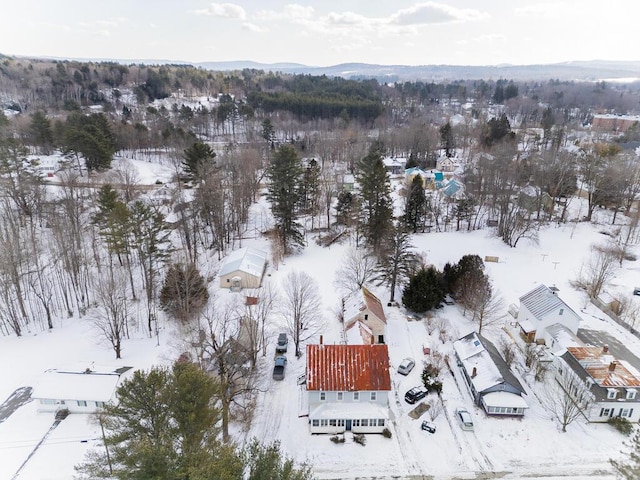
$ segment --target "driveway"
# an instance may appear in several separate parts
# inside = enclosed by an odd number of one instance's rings
[[[0,424],[4,421],[19,408],[27,403],[31,400],[32,387],[20,387],[11,394],[0,406]]]

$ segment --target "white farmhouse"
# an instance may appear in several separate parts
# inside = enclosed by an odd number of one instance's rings
[[[42,379],[33,389],[32,396],[38,403],[38,412],[54,412],[65,408],[71,413],[95,413],[107,403],[115,399],[116,390],[122,374],[132,367],[121,367],[123,368],[93,370],[88,368],[83,371],[48,370],[43,375]]]
[[[552,348],[555,343],[554,332],[558,328],[550,329],[553,325],[560,325],[562,329],[574,335],[577,333],[579,324],[581,320],[580,316],[565,303],[557,294],[557,289],[552,289],[544,285],[540,285],[520,298],[520,305],[517,317],[517,321],[524,337],[528,341],[543,343]]]

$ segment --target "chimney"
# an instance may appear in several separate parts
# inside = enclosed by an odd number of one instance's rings
[[[612,361],[609,365],[609,371],[611,372],[615,371],[617,364],[617,362],[616,361]]]
[[[477,368],[474,366],[473,368],[471,377],[474,378],[477,376]]]
[[[609,349],[607,344],[605,344],[604,346],[603,344],[602,352],[603,354],[607,354]]]
[[[322,345],[323,343],[323,335],[320,335],[319,340],[319,344]]]

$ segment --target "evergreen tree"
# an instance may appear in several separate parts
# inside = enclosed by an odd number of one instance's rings
[[[261,137],[268,143],[271,148],[274,148],[276,138],[276,134],[275,129],[270,119],[266,117],[261,124],[262,128]]]
[[[614,469],[619,477],[625,480],[637,480],[640,476],[640,430],[636,429],[635,433],[629,442],[625,442],[625,446],[629,448],[628,457],[623,459],[610,461]]]
[[[402,283],[409,277],[409,273],[416,261],[415,255],[410,251],[413,247],[408,234],[400,225],[396,225],[392,229],[384,245],[383,253],[379,259],[378,274],[378,279],[380,284],[385,283],[390,287],[390,300],[392,303],[395,299],[395,293],[397,285]]]
[[[311,159],[303,173],[300,196],[302,211],[306,214],[311,215],[312,219],[312,229],[313,227],[313,220],[318,213],[319,207],[320,183],[321,167],[315,159]]]
[[[207,173],[211,169],[215,166],[215,160],[216,154],[209,145],[203,142],[194,142],[190,147],[184,150],[184,159],[182,163],[185,173],[191,180],[201,180]]]
[[[416,233],[419,228],[424,226],[426,211],[426,197],[422,179],[419,175],[415,175],[410,186],[405,206],[405,212],[404,216],[406,227],[414,233]]]
[[[103,170],[109,168],[116,149],[116,141],[108,120],[103,114],[84,115],[75,111],[67,119],[62,129],[62,135],[59,140],[63,153],[77,156],[81,155],[85,159],[86,167],[89,171],[96,170]]]
[[[187,322],[200,312],[208,301],[209,295],[205,281],[193,262],[188,264],[174,264],[168,269],[163,286],[160,293],[160,304],[163,310],[182,322]]]
[[[41,152],[46,155],[50,153],[53,142],[53,133],[50,120],[46,116],[44,112],[40,111],[36,111],[31,116],[31,120],[29,126],[31,136],[31,140],[33,144],[39,147]]]
[[[290,145],[282,145],[273,157],[267,171],[269,182],[267,197],[271,204],[271,209],[275,219],[278,237],[284,252],[288,252],[295,245],[302,246],[304,242],[302,227],[297,221],[297,208],[302,177],[302,166],[294,147]]]
[[[448,120],[447,123],[441,126],[439,131],[440,135],[441,142],[441,146],[445,151],[445,155],[450,158],[454,155],[455,143],[452,127]]]
[[[304,465],[299,468],[295,468],[293,460],[286,458],[281,451],[279,442],[275,442],[269,445],[263,445],[254,439],[246,450],[247,468],[246,476],[247,480],[310,480],[314,478],[311,470],[308,466]]]
[[[336,223],[340,225],[350,226],[353,223],[355,212],[357,208],[357,200],[350,191],[343,190],[338,193],[336,207]]]
[[[423,268],[410,278],[409,283],[403,292],[402,299],[403,305],[410,310],[419,313],[423,313],[439,305],[444,298],[445,293],[442,286],[441,275],[432,265],[426,268]]]
[[[483,126],[481,141],[484,146],[491,147],[503,140],[515,140],[515,133],[511,131],[510,124],[505,114],[503,114],[498,118],[491,118],[484,127]]]
[[[358,163],[356,177],[360,187],[361,213],[360,222],[364,237],[376,255],[381,254],[382,243],[392,228],[393,209],[390,191],[390,182],[383,163],[381,154],[378,149],[373,149],[371,153],[366,156]]]

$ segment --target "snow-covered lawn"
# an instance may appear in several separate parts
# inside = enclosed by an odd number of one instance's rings
[[[252,424],[247,429],[233,428],[238,443],[254,437],[264,441],[279,440],[285,452],[299,461],[311,463],[318,478],[332,478],[433,476],[437,478],[475,478],[477,472],[500,472],[501,478],[521,478],[537,476],[576,478],[612,478],[607,459],[618,456],[624,438],[608,425],[587,424],[580,420],[570,425],[564,434],[538,401],[541,386],[515,369],[527,392],[528,409],[523,419],[488,418],[475,406],[455,364],[444,372],[444,412],[434,420],[438,432],[429,434],[420,430],[420,421],[407,416],[411,408],[403,399],[405,391],[420,383],[424,345],[444,354],[451,353],[451,342],[441,343],[437,330],[429,336],[423,320],[409,320],[403,308],[388,307],[387,341],[389,346],[393,390],[391,394],[392,439],[368,434],[366,447],[354,443],[348,434],[346,444],[333,444],[326,435],[309,435],[307,418],[302,415],[304,389],[295,382],[305,370],[305,356],[296,359],[290,347],[285,380],[278,382],[271,380],[275,340],[282,320],[275,316],[271,328],[272,342],[268,355],[259,361],[261,383]],[[631,351],[640,352],[640,341],[613,323],[587,301],[584,293],[569,286],[590,252],[589,245],[607,240],[592,224],[549,225],[541,231],[538,245],[523,239],[515,250],[505,245],[488,230],[418,234],[412,239],[416,249],[426,255],[427,260],[441,269],[446,262],[457,262],[465,253],[499,257],[498,263],[486,263],[486,269],[507,306],[540,283],[558,286],[560,296],[584,319],[582,327],[607,331],[621,339]],[[0,402],[9,396],[16,388],[35,385],[44,370],[79,364],[105,364],[146,369],[154,364],[168,364],[180,354],[169,324],[160,330],[159,338],[149,338],[143,330],[132,330],[132,338],[124,342],[123,359],[115,362],[111,349],[97,342],[90,319],[58,319],[52,332],[26,332],[23,337],[0,337]],[[73,467],[90,447],[100,448],[100,430],[87,416],[70,415],[50,435],[16,478],[25,479],[70,479],[73,475]],[[311,234],[304,252],[287,258],[276,269],[270,268],[266,280],[278,287],[290,271],[304,271],[316,279],[323,306],[323,342],[340,342],[340,325],[336,314],[341,296],[333,280],[349,247],[348,243],[319,247]],[[52,415],[37,413],[35,402],[30,402],[0,424],[0,478],[10,479],[54,421]],[[449,339],[456,339],[476,328],[455,304],[436,311],[436,315],[446,320]],[[625,262],[612,281],[612,290],[627,295],[632,286],[640,285],[640,268],[636,262]],[[148,168],[144,161],[132,160],[145,184],[170,179],[171,169]],[[455,408],[462,405],[474,414],[475,431],[462,432],[452,415]],[[397,365],[408,355],[416,359],[417,366],[407,377],[396,374]],[[263,205],[256,206],[253,232],[263,229],[268,216]],[[264,239],[256,236],[242,241],[242,246],[269,247]],[[482,333],[496,341],[507,334],[498,326]],[[383,286],[373,289],[386,306],[389,296]],[[237,295],[224,291],[217,296]]]

